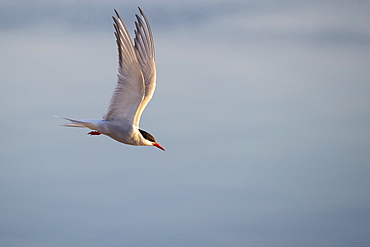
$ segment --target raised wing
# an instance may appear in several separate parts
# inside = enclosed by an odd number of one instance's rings
[[[136,15],[137,21],[135,21],[136,28],[134,41],[136,54],[142,73],[144,79],[144,83],[145,89],[144,96],[136,114],[134,120],[134,124],[138,126],[142,112],[152,97],[155,89],[156,83],[156,70],[155,65],[154,44],[152,34],[149,23],[143,11],[139,8],[141,16]]]
[[[137,112],[140,111],[143,99],[146,97],[145,90],[144,79],[141,67],[139,64],[137,57],[137,53],[133,46],[128,32],[119,15],[115,9],[115,11],[117,18],[113,17],[115,31],[116,41],[118,48],[119,63],[118,76],[118,81],[109,105],[108,111],[104,117],[105,120],[116,120],[123,121],[128,124],[138,125],[136,118]]]

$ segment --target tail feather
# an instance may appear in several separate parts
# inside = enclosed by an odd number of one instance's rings
[[[63,119],[70,121],[70,123],[67,123],[60,126],[73,127],[82,127],[89,128],[95,130],[96,130],[96,126],[93,124],[87,121],[81,120],[76,120],[68,118],[57,116],[53,116],[55,117]]]

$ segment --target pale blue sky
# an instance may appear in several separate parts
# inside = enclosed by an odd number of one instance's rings
[[[368,1],[185,1],[111,1],[7,1],[0,5],[0,81],[2,85],[0,101],[2,111],[0,151],[0,246],[72,246],[156,246],[160,247],[269,246],[323,246],[327,247],[368,246],[370,239],[370,128],[370,25],[370,5]],[[151,23],[156,49],[157,75],[157,91],[142,116],[140,127],[154,135],[167,152],[151,147],[135,147],[121,144],[104,136],[87,136],[88,130],[60,127],[64,122],[51,116],[56,115],[74,118],[102,118],[116,82],[117,54],[111,17],[117,9],[132,35],[137,5],[143,9]]]

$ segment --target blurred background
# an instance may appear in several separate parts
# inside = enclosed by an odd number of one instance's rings
[[[0,10],[0,102],[1,106],[0,141],[0,246],[50,247],[69,246],[175,246],[180,247],[253,246],[369,246],[370,240],[370,72],[370,2],[363,0],[326,0],[322,1],[276,0],[213,1],[209,0],[111,1],[28,1],[1,1]],[[135,147],[122,144],[104,136],[88,136],[89,129],[59,127],[65,122],[52,116],[56,115],[79,119],[100,119],[105,112],[117,78],[117,51],[111,18],[116,8],[132,36],[137,5],[141,7],[150,21],[156,47],[157,89],[142,117],[140,127],[153,135],[166,151],[151,147]]]

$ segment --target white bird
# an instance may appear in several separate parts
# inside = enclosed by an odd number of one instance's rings
[[[77,127],[84,127],[94,130],[87,134],[94,135],[104,134],[120,142],[131,145],[146,146],[153,146],[166,150],[156,142],[154,137],[146,131],[139,129],[139,123],[142,112],[152,97],[156,84],[156,73],[154,53],[154,44],[151,30],[147,19],[143,11],[139,8],[141,16],[136,15],[135,25],[136,25],[134,44],[132,44],[129,34],[117,11],[115,11],[117,18],[113,16],[116,40],[118,47],[119,66],[118,71],[118,81],[110,102],[108,110],[102,120],[77,120],[60,117],[71,122],[62,126]]]

